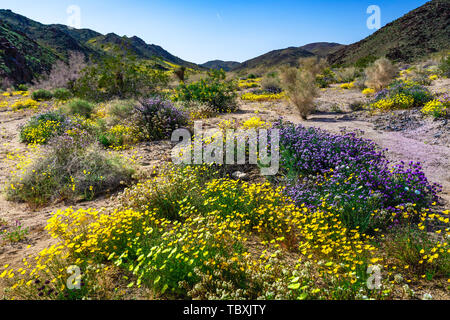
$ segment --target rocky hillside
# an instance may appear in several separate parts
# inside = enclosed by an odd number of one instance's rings
[[[0,80],[7,78],[12,82],[21,83],[28,83],[37,75],[49,71],[51,67],[58,57],[54,52],[42,46],[22,32],[13,30],[8,24],[1,22],[0,27]]]
[[[196,64],[185,61],[171,54],[159,46],[145,43],[142,39],[135,36],[130,38],[122,37],[112,33],[104,35],[89,29],[73,29],[61,24],[45,25],[8,10],[0,9],[0,67],[3,77],[7,77],[14,82],[28,82],[36,75],[50,70],[53,63],[59,59],[65,60],[71,51],[76,51],[84,53],[86,57],[92,57],[96,58],[110,54],[113,47],[125,44],[132,53],[143,59],[152,59],[164,61],[174,65],[182,65],[187,67],[198,68]]]
[[[325,57],[330,54],[346,46],[338,43],[320,42],[316,42],[318,43],[313,43],[300,47],[301,49],[306,50],[316,55],[321,57]]]
[[[277,67],[281,65],[288,65],[292,66],[297,65],[299,58],[314,56],[324,57],[344,46],[337,43],[320,42],[318,43],[313,43],[299,47],[291,47],[279,50],[275,50],[250,60],[244,62],[237,67],[234,68],[233,71],[240,71],[248,69],[252,69],[261,67],[266,68],[270,68]]]
[[[86,43],[91,47],[104,52],[110,52],[115,47],[122,47],[124,46],[134,54],[140,58],[145,59],[150,59],[159,58],[170,63],[187,67],[196,68],[196,64],[185,61],[171,54],[159,46],[145,43],[145,41],[138,37],[134,36],[129,38],[125,36],[121,37],[114,33],[110,33],[106,35],[100,35],[90,39]]]
[[[252,69],[261,67],[266,68],[270,68],[275,67],[281,65],[295,65],[299,58],[306,57],[314,56],[314,54],[310,52],[300,48],[294,47],[284,49],[271,51],[265,54],[252,59],[246,61],[232,71],[239,71],[247,69]]]
[[[242,64],[241,63],[233,61],[228,61],[216,60],[212,60],[214,61],[209,61],[205,63],[200,65],[201,66],[208,69],[222,69],[225,71],[229,71],[240,66]]]
[[[333,64],[350,64],[374,57],[378,57],[385,56],[392,60],[396,61],[411,62],[438,51],[450,49],[450,0],[433,0],[390,23],[365,39],[354,44],[347,46],[328,56],[328,60]]]

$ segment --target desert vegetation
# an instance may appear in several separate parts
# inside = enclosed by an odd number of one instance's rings
[[[55,61],[47,73],[29,83],[2,82],[0,105],[2,140],[0,175],[3,186],[0,204],[6,216],[0,215],[0,285],[2,298],[44,300],[120,299],[291,300],[448,299],[450,283],[450,225],[448,168],[449,64],[448,51],[412,62],[397,62],[386,56],[361,58],[352,63],[331,64],[319,56],[303,57],[296,63],[227,72],[221,69],[207,70],[160,59],[142,59],[123,46],[112,46],[107,49],[115,54],[88,57],[82,53],[70,52],[65,61]],[[280,168],[275,176],[260,175],[262,153],[258,153],[257,164],[232,164],[214,163],[176,164],[171,157],[173,131],[182,128],[195,135],[193,122],[201,120],[205,127],[218,130],[205,144],[226,144],[228,129],[256,130],[279,135]],[[74,265],[81,271],[77,290],[68,286],[69,271]],[[244,146],[246,157],[250,147]]]

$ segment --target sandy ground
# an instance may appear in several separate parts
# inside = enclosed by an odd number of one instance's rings
[[[317,104],[322,112],[313,115],[306,121],[300,119],[296,110],[285,103],[241,103],[240,112],[206,120],[208,126],[214,126],[224,118],[242,121],[250,118],[256,115],[265,120],[274,121],[281,117],[289,121],[307,126],[317,127],[334,132],[339,132],[344,128],[351,131],[358,130],[364,131],[364,137],[374,140],[380,147],[389,149],[387,155],[393,163],[401,161],[420,161],[426,174],[430,181],[440,183],[443,187],[442,197],[445,201],[445,207],[450,208],[450,146],[446,143],[429,143],[432,139],[426,128],[434,125],[429,123],[414,130],[399,132],[388,132],[376,130],[373,124],[366,121],[353,119],[346,114],[329,112],[333,106],[337,106],[341,111],[349,112],[349,105],[355,102],[364,102],[366,98],[357,90],[342,90],[335,86],[321,91],[321,95],[317,100]],[[7,263],[13,266],[20,266],[22,259],[27,256],[33,255],[52,244],[55,240],[50,238],[44,230],[47,220],[54,211],[68,207],[63,203],[55,204],[43,209],[32,211],[27,205],[18,203],[8,202],[3,193],[0,197],[0,222],[5,221],[12,226],[16,221],[20,221],[24,227],[29,228],[30,232],[24,242],[13,244],[0,242],[0,267]],[[0,110],[0,186],[4,185],[11,171],[11,163],[6,160],[7,154],[13,151],[20,152],[26,152],[26,147],[19,142],[18,132],[20,125],[26,122],[32,114],[10,113]],[[153,166],[169,161],[171,146],[170,142],[143,143],[127,153],[138,156],[138,162],[144,173],[150,171]],[[105,197],[89,202],[76,204],[73,208],[111,208],[115,206],[114,198]],[[431,89],[438,93],[448,92],[450,87],[450,80],[439,80]],[[0,293],[3,286],[0,281]],[[444,139],[440,141],[449,141]]]

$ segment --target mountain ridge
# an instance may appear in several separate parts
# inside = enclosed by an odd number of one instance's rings
[[[82,53],[87,57],[99,58],[110,54],[102,48],[102,45],[110,48],[115,45],[120,46],[126,45],[139,59],[152,59],[164,61],[174,65],[179,65],[194,68],[200,68],[195,63],[191,63],[173,55],[158,45],[148,44],[138,36],[129,37],[122,37],[112,33],[105,35],[90,29],[76,29],[60,24],[43,24],[16,13],[7,9],[0,9],[0,20],[2,28],[0,35],[2,42],[0,57],[0,73],[14,82],[31,81],[30,74],[34,78],[38,75],[49,71],[52,63],[59,59],[66,61],[71,51],[77,51]],[[16,57],[17,62],[15,66],[12,57]],[[21,53],[21,47],[25,50]],[[10,56],[6,57],[6,51]]]
[[[235,68],[242,64],[240,62],[232,61],[214,60],[212,60],[205,63],[199,65],[201,66],[208,69],[222,69],[225,71],[230,71],[234,68]]]
[[[286,65],[293,66],[297,65],[299,57],[300,58],[315,56],[317,55],[305,49],[302,47],[287,47],[289,48],[273,50],[266,53],[257,57],[245,61],[235,68],[232,69],[232,71],[242,71],[244,70],[262,67],[267,68],[272,68],[277,67],[281,65]]]
[[[380,57],[385,56],[390,59],[397,62],[412,62],[435,52],[450,49],[450,0],[432,0],[389,23],[368,37],[328,55],[327,59],[332,64],[337,64],[348,65],[372,57]]]

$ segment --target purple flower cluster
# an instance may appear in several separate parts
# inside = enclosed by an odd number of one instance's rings
[[[306,128],[300,125],[296,126],[280,122],[273,125],[280,130],[280,139],[281,143],[280,150],[282,154],[282,166],[293,169],[296,173],[303,174],[322,174],[332,170],[339,171],[348,170],[355,166],[377,166],[382,167],[387,165],[387,160],[384,155],[384,151],[379,151],[377,145],[372,141],[357,137],[355,133],[348,133],[341,135],[333,135],[323,130],[315,128]]]
[[[287,185],[286,192],[296,203],[305,205],[311,208],[319,207],[323,201],[337,209],[350,215],[360,215],[360,217],[351,217],[351,221],[358,220],[353,226],[359,225],[362,216],[369,219],[374,210],[397,211],[396,207],[410,203],[415,203],[417,209],[429,206],[433,202],[439,200],[438,194],[441,190],[440,186],[429,182],[426,177],[419,163],[400,164],[392,167],[384,154],[373,141],[357,137],[356,133],[345,133],[338,136],[319,129],[280,123],[275,125],[280,131],[280,141],[281,165],[290,181]]]
[[[138,123],[145,129],[149,139],[154,140],[170,138],[173,131],[188,124],[188,117],[186,113],[176,108],[171,102],[159,97],[154,97],[141,101],[140,105],[135,106],[136,115]]]
[[[448,94],[446,92],[445,94],[441,96],[438,100],[443,103],[445,104],[449,104],[450,102],[450,98]]]

